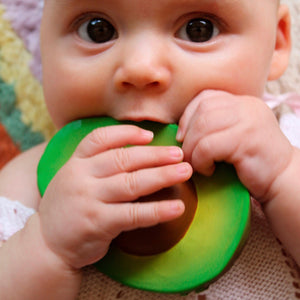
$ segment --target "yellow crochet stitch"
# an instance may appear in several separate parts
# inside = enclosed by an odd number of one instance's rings
[[[16,35],[11,26],[9,21],[4,18],[5,8],[1,3],[0,6],[0,54],[1,58],[0,63],[1,77],[6,82],[14,85],[16,94],[17,107],[19,108],[22,113],[22,120],[26,125],[30,125],[34,131],[38,131],[42,133],[46,139],[52,137],[55,131],[55,128],[46,109],[43,99],[43,93],[41,84],[38,82],[32,74],[29,68],[29,63],[31,59],[31,54],[26,49],[21,39]]]

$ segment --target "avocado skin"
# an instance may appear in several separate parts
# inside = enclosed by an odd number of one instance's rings
[[[209,178],[196,173],[192,178],[197,191],[198,201],[197,208],[194,219],[185,235],[174,247],[160,254],[145,256],[129,255],[112,244],[106,256],[95,265],[99,270],[114,279],[126,285],[136,288],[155,292],[168,293],[178,293],[185,294],[193,290],[200,291],[205,289],[225,272],[229,269],[241,251],[246,242],[250,226],[250,195],[244,186],[240,183],[233,166],[223,163],[218,163],[214,174]],[[48,185],[57,172],[68,160],[81,140],[95,128],[123,124],[132,124],[153,131],[155,135],[152,145],[181,145],[176,140],[177,125],[173,124],[166,125],[149,121],[137,122],[118,121],[108,117],[80,119],[68,124],[59,131],[49,143],[41,160],[38,167],[38,186],[42,196]]]

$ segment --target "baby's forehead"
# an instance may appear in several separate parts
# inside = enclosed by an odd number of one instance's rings
[[[195,11],[200,10],[204,10],[212,8],[215,10],[222,11],[228,10],[232,12],[247,11],[254,11],[254,7],[259,4],[260,6],[266,4],[279,4],[280,0],[39,0],[45,2],[45,4],[49,4],[60,7],[62,9],[75,8],[80,7],[84,9],[89,7],[101,10],[102,7],[106,7],[108,6],[114,10],[120,12],[120,7],[138,7],[144,10],[146,10],[148,6],[152,6],[155,5],[157,11],[162,10],[167,7],[169,11],[176,10],[184,10],[190,7],[191,8],[195,9]],[[61,14],[61,10],[59,13]]]
[[[174,4],[179,2],[182,6],[183,7],[188,4],[195,3],[201,5],[203,4],[208,5],[215,5],[213,6],[219,5],[223,6],[232,5],[241,5],[244,3],[254,2],[258,0],[223,0],[138,0],[139,3],[151,1],[152,2],[156,2],[161,5],[165,3],[171,4],[174,3]],[[132,2],[136,2],[136,0],[40,0],[38,1],[45,2],[52,2],[59,5],[65,5],[86,4],[91,3],[96,4],[101,6],[101,4],[105,4],[108,2],[112,4],[119,2],[128,3]],[[278,3],[281,1],[279,0],[260,0],[260,2],[265,2],[263,1],[270,2]]]
[[[166,4],[173,5],[180,3],[182,8],[186,5],[192,4],[205,5],[211,5],[216,6],[223,5],[221,6],[232,5],[241,4],[244,2],[248,2],[249,0],[40,0],[41,2],[50,3],[48,2],[61,6],[76,5],[80,5],[84,4],[89,5],[89,4],[98,5],[101,7],[101,5],[105,5],[108,3],[112,5],[119,3],[129,3],[129,5],[134,5],[134,3],[142,4],[151,1],[152,3],[156,2],[158,4],[158,8]],[[257,0],[250,0],[255,2]],[[118,9],[117,5],[115,9]],[[273,1],[278,1],[276,0],[270,0]],[[266,0],[259,0],[264,1]]]

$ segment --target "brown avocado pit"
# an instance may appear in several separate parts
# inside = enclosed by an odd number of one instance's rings
[[[157,192],[138,199],[138,202],[160,201],[164,200],[181,199],[185,205],[185,212],[178,218],[168,222],[158,224],[154,226],[146,228],[141,228],[134,230],[121,233],[114,241],[117,247],[129,254],[141,256],[154,255],[164,252],[170,249],[180,241],[187,231],[194,217],[197,207],[198,200],[196,190],[192,181],[191,180],[184,183],[178,184],[168,188],[163,189]]]

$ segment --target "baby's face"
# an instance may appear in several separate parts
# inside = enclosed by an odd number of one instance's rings
[[[203,90],[210,89],[222,90],[235,94],[261,95],[268,77],[275,44],[277,21],[277,4],[275,0],[46,0],[42,28],[42,54],[44,73],[44,84],[46,101],[50,112],[57,126],[61,127],[72,120],[89,116],[99,116],[106,115],[119,119],[141,120],[146,119],[168,123],[177,122],[190,101]]]

